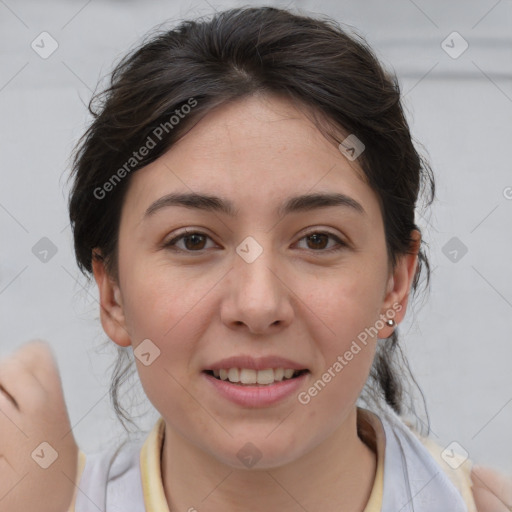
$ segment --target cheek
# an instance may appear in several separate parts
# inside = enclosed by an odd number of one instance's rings
[[[348,270],[338,273],[339,278],[335,280],[331,279],[316,285],[314,290],[307,295],[307,307],[303,312],[311,319],[310,333],[322,355],[316,377],[317,381],[309,396],[319,396],[318,405],[322,404],[329,408],[329,403],[347,404],[356,400],[367,378],[374,358],[377,340],[376,323],[379,317],[381,303],[380,288],[374,284],[378,281],[378,277],[370,273],[359,274]]]
[[[318,330],[318,322],[314,320],[310,327],[311,335],[321,356],[315,370],[315,374],[304,394],[299,398],[299,402],[306,408],[305,412],[313,415],[318,414],[324,421],[336,423],[343,420],[343,416],[351,405],[355,403],[364,386],[373,362],[376,346],[376,332],[371,330],[378,318],[379,304],[374,288],[365,287],[362,282],[354,279],[333,284],[321,294],[309,297],[314,303],[310,310],[321,311],[321,330]]]
[[[211,311],[207,309],[208,303],[208,292],[219,279],[211,276],[184,274],[179,269],[157,264],[133,266],[131,272],[125,272],[123,286],[124,313],[135,355],[138,353],[137,347],[144,340],[149,339],[157,348],[158,356],[149,367],[137,361],[139,376],[147,395],[156,407],[160,399],[163,389],[167,389],[165,395],[168,399],[182,395],[183,389],[178,383],[187,382],[190,378],[192,356],[197,349],[197,344],[209,323]]]
[[[193,275],[158,264],[133,266],[123,283],[124,311],[126,321],[129,326],[133,342],[137,343],[139,339],[154,338],[156,342],[167,340],[177,332],[182,332],[187,326],[192,327],[198,323],[191,320],[191,316],[196,319],[195,311],[209,288],[213,285],[205,277]]]
[[[316,282],[314,289],[307,294],[305,304],[310,309],[309,317],[313,313],[321,320],[322,328],[322,337],[330,351],[343,352],[348,349],[353,339],[374,325],[379,316],[381,305],[381,298],[379,277],[369,272],[362,274],[350,269],[345,269],[336,277]]]

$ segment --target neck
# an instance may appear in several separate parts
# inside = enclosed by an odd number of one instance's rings
[[[357,435],[357,411],[355,407],[341,426],[312,450],[284,465],[269,469],[238,469],[225,464],[191,443],[166,423],[161,466],[163,486],[170,511],[192,511],[196,509],[206,512],[247,512],[249,502],[251,512],[266,512],[271,509],[283,512],[303,512],[307,510],[364,510],[372,489],[377,465],[376,454]]]

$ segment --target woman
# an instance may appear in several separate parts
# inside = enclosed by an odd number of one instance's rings
[[[184,23],[145,42],[118,65],[93,121],[76,151],[69,208],[78,265],[87,275],[93,275],[100,294],[102,328],[120,348],[120,362],[111,393],[119,418],[130,420],[119,404],[117,384],[123,378],[122,357],[131,346],[144,392],[162,416],[144,443],[124,443],[98,454],[84,455],[73,440],[55,365],[45,345],[36,342],[4,363],[2,408],[28,436],[24,437],[5,421],[4,459],[31,483],[7,495],[10,508],[86,511],[263,510],[432,511],[507,510],[505,491],[494,491],[502,476],[471,473],[471,464],[453,452],[448,466],[439,448],[400,418],[409,411],[405,366],[400,365],[397,326],[405,316],[411,289],[416,292],[422,271],[430,271],[414,213],[423,184],[433,200],[434,182],[430,169],[416,151],[402,110],[397,80],[385,72],[362,38],[348,35],[332,21],[320,21],[271,7],[223,11],[208,21]],[[32,471],[20,452],[48,466],[42,474]],[[42,504],[36,493],[49,489],[52,498]],[[45,398],[38,383],[48,392],[50,408],[41,406]],[[24,381],[14,381],[15,373],[24,375]]]

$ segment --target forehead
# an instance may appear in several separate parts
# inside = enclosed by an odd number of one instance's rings
[[[281,204],[290,196],[318,192],[340,192],[363,204],[369,216],[379,214],[377,198],[365,181],[363,172],[356,161],[349,161],[332,142],[328,141],[311,120],[288,101],[273,97],[254,96],[223,105],[211,111],[156,161],[134,173],[125,200],[140,221],[149,205],[170,192],[205,194],[226,197],[236,204],[238,212],[259,208],[278,212]]]

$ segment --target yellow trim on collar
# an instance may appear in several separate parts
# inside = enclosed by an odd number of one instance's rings
[[[367,410],[359,409],[359,413],[365,417],[373,429],[377,452],[377,467],[374,482],[370,496],[366,506],[363,512],[380,512],[382,508],[384,480],[385,439],[385,433],[380,419],[373,413]]]
[[[161,476],[161,457],[162,443],[165,431],[165,421],[160,417],[141,448],[140,459],[141,475],[144,501],[146,512],[169,512],[168,504],[166,499]],[[368,411],[364,411],[368,420],[375,432],[377,449],[377,468],[376,475],[368,503],[363,512],[380,512],[382,506],[385,442],[385,434],[379,418]]]
[[[162,443],[165,431],[165,422],[161,416],[154,426],[151,432],[141,448],[140,459],[141,477],[145,508],[146,512],[169,512],[162,481],[161,462],[161,457]]]

